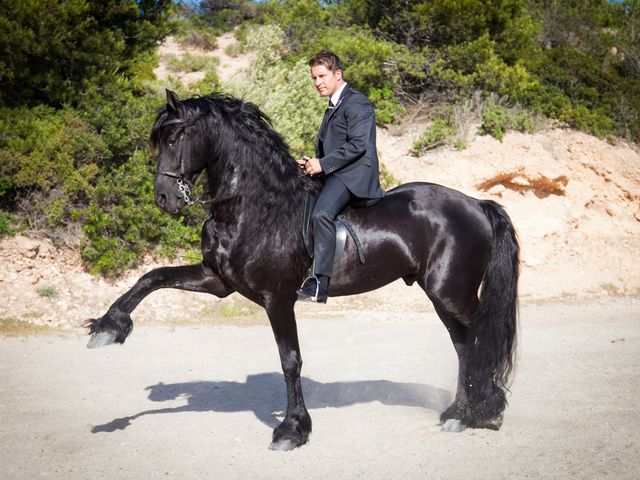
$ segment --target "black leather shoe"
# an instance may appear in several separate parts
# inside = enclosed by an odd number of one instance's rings
[[[309,277],[304,281],[302,285],[297,291],[299,301],[310,301],[320,303],[326,303],[328,296],[328,289],[322,285],[322,283],[318,281],[316,277]]]

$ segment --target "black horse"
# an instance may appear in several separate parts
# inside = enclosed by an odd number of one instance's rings
[[[157,206],[175,215],[189,202],[190,187],[202,171],[206,169],[211,200],[210,215],[203,226],[202,243],[203,262],[198,265],[158,268],[142,276],[135,286],[116,301],[102,318],[87,321],[91,336],[88,347],[124,342],[133,327],[130,314],[145,296],[160,288],[173,288],[208,293],[224,298],[235,291],[265,308],[278,346],[287,392],[286,418],[274,429],[271,449],[290,449],[305,444],[311,431],[311,420],[304,403],[300,379],[302,365],[294,309],[297,289],[311,264],[302,237],[303,200],[306,193],[318,190],[317,182],[302,175],[281,136],[272,129],[266,116],[254,105],[220,94],[180,101],[174,93],[167,90],[167,104],[158,114],[151,136],[152,145],[158,152],[155,192]],[[409,183],[390,190],[382,201],[371,207],[350,209],[346,215],[363,243],[366,265],[362,265],[352,241],[348,243],[345,254],[335,266],[330,296],[352,295],[376,289],[400,278],[410,285],[416,282],[425,292],[450,335],[459,359],[458,387],[453,403],[440,415],[444,430],[459,430],[465,427],[499,429],[502,423],[508,385],[514,365],[517,317],[518,245],[514,229],[505,211],[495,202],[474,199],[452,189],[430,183]]]

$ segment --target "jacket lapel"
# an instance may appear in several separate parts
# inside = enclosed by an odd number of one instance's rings
[[[342,105],[347,100],[351,93],[351,87],[347,84],[343,90],[339,98],[338,103],[335,108],[328,108],[325,112],[322,123],[318,134],[316,138],[316,153],[319,154],[320,147],[320,143],[324,141],[324,138],[329,124],[336,112]]]
[[[351,92],[350,86],[347,84],[341,93],[340,98],[339,96],[338,104],[334,108],[330,110],[329,118],[327,120],[327,125],[331,120],[336,112],[348,98],[350,96]]]

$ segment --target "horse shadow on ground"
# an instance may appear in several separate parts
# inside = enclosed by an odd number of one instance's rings
[[[92,427],[91,433],[112,432],[126,429],[132,421],[143,416],[150,415],[186,412],[231,412],[250,411],[265,425],[274,428],[279,424],[282,410],[286,403],[286,395],[282,374],[273,372],[249,375],[245,382],[219,381],[201,381],[169,384],[159,383],[146,388],[149,392],[148,399],[154,402],[162,402],[180,399],[186,400],[186,405],[146,410],[130,416],[117,418],[107,423]],[[451,392],[424,384],[394,382],[385,380],[374,380],[322,383],[303,377],[302,384],[307,408],[314,409],[331,407],[338,408],[362,403],[379,402],[385,405],[419,407],[441,412],[452,402]]]

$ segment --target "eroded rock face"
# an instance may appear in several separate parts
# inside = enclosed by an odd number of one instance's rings
[[[385,166],[402,182],[420,180],[451,186],[475,197],[493,199],[505,206],[517,229],[522,246],[523,272],[520,292],[523,298],[580,297],[586,295],[640,295],[640,271],[631,260],[640,256],[640,152],[627,144],[612,145],[584,133],[566,129],[548,129],[532,135],[509,132],[501,143],[492,137],[470,134],[466,150],[442,149],[428,152],[417,158],[408,154],[412,141],[424,130],[423,126],[405,126],[405,135],[395,136],[384,130],[379,131],[379,146]]]

